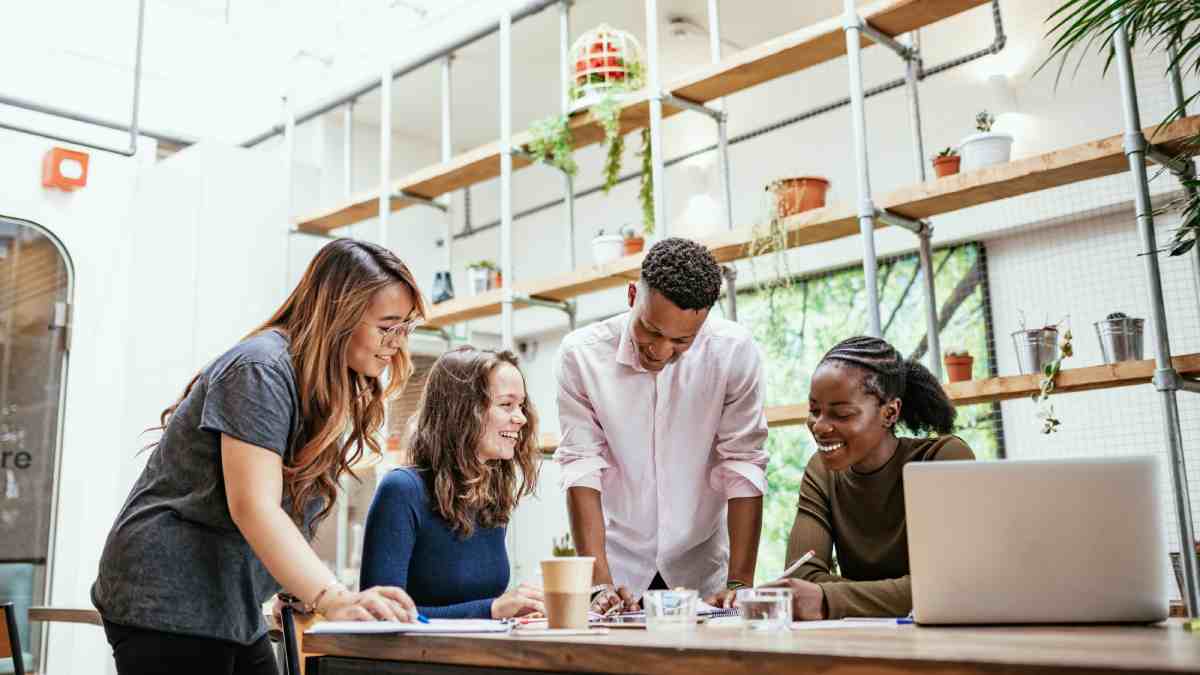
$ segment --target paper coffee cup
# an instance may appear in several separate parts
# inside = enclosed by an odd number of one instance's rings
[[[549,628],[587,629],[594,562],[594,557],[558,557],[542,560],[541,564],[544,598]]]

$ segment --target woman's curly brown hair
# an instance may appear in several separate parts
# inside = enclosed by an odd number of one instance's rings
[[[463,346],[443,354],[431,369],[419,406],[419,410],[410,445],[410,458],[414,467],[425,471],[436,510],[460,537],[467,538],[478,527],[488,528],[506,525],[521,498],[534,493],[539,471],[538,420],[534,405],[528,398],[520,405],[527,422],[522,429],[512,461],[479,461],[479,450],[486,424],[486,414],[491,403],[490,382],[492,373],[504,363],[520,370],[517,356],[509,351],[480,350],[470,346]]]

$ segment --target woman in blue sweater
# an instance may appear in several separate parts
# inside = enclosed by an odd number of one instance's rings
[[[411,466],[392,471],[381,481],[369,511],[365,531],[360,586],[366,588],[382,584],[406,588],[423,615],[444,618],[507,618],[544,610],[540,588],[524,585],[505,593],[511,573],[505,546],[505,528],[520,498],[532,494],[537,482],[537,417],[532,402],[527,400],[524,378],[511,351],[486,351],[467,346],[444,353],[432,367],[422,398],[410,447]]]

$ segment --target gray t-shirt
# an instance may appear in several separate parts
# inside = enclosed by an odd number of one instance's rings
[[[260,605],[280,588],[235,525],[228,509],[222,470],[220,439],[222,433],[281,454],[285,461],[302,445],[297,382],[286,337],[273,329],[244,340],[205,368],[186,398],[179,405],[120,512],[106,542],[91,595],[94,604],[106,620],[123,625],[221,639],[249,645],[265,633]],[[304,533],[310,539],[312,519],[323,504],[318,498],[307,504]],[[291,513],[287,497],[282,507]]]

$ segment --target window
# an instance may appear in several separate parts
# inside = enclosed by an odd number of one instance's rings
[[[738,293],[739,321],[751,329],[765,353],[768,407],[807,402],[810,373],[824,353],[843,338],[865,333],[867,324],[864,275],[860,264],[766,289],[746,290]],[[994,377],[995,369],[985,250],[982,244],[972,243],[935,251],[933,262],[941,328],[939,335],[943,348],[952,344],[967,348],[975,357],[975,378]],[[766,579],[784,570],[787,539],[795,516],[798,491],[808,461],[815,450],[805,426],[772,428],[767,445],[771,457],[768,472],[769,491],[765,499],[763,531],[759,550],[758,579]],[[905,354],[926,361],[927,342],[924,297],[916,254],[880,260],[878,272],[882,324],[885,338]],[[959,407],[958,432],[981,458],[1003,457],[1003,443],[998,404],[983,404]]]

